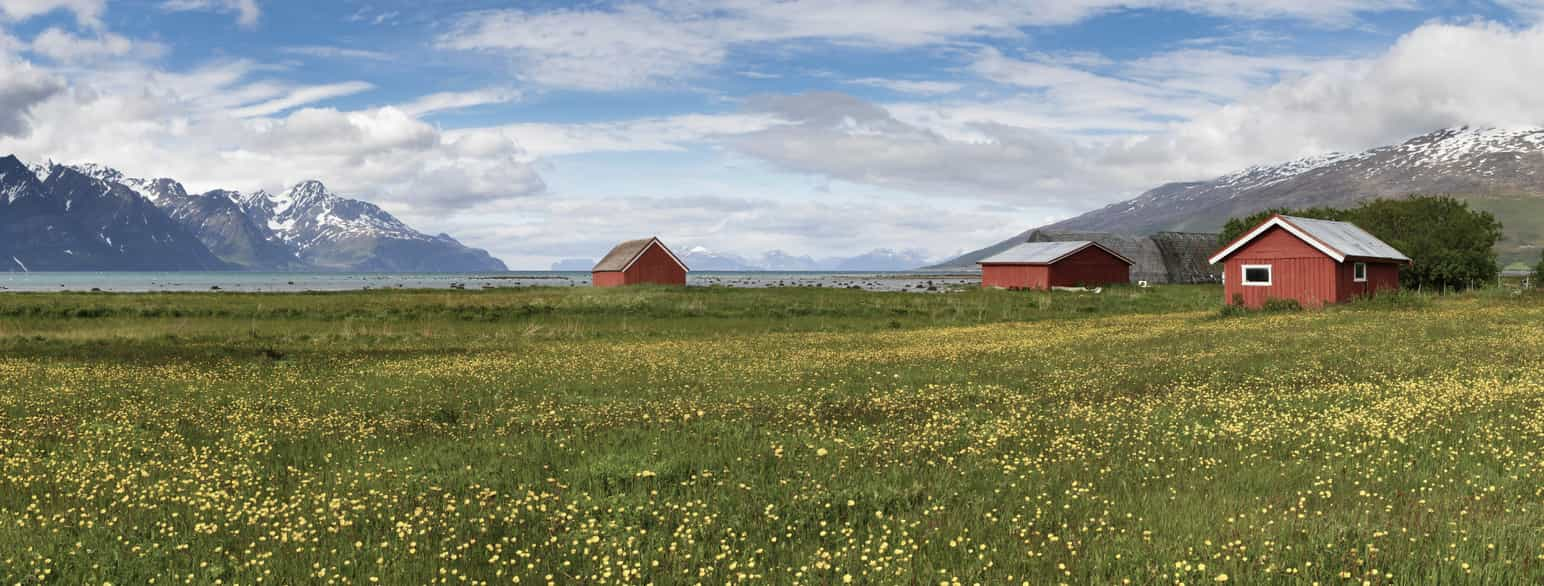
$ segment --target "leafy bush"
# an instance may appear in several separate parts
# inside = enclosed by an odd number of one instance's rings
[[[1302,305],[1295,299],[1281,299],[1274,298],[1266,300],[1260,311],[1268,313],[1292,312],[1303,311]]]

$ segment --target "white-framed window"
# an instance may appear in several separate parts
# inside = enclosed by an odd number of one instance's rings
[[[1353,278],[1354,282],[1367,282],[1367,263],[1361,262],[1356,262],[1353,266]]]
[[[1242,277],[1241,281],[1244,286],[1268,286],[1272,285],[1273,279],[1273,274],[1272,265],[1244,265],[1241,267]]]

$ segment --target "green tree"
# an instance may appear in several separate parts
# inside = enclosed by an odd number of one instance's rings
[[[1532,279],[1535,287],[1544,289],[1544,252],[1541,252],[1540,260],[1534,269],[1534,273]]]
[[[1447,196],[1414,196],[1404,199],[1373,199],[1349,210],[1319,207],[1302,210],[1272,210],[1229,220],[1222,233],[1223,243],[1230,242],[1274,213],[1303,217],[1352,222],[1410,257],[1414,264],[1401,270],[1401,282],[1407,287],[1439,290],[1462,289],[1487,283],[1495,279],[1498,273],[1495,245],[1502,235],[1502,226],[1490,212],[1471,209],[1467,203]]]
[[[1499,270],[1494,246],[1502,236],[1502,224],[1489,212],[1471,209],[1467,203],[1448,196],[1415,196],[1405,199],[1377,199],[1366,202],[1352,210],[1351,221],[1409,256],[1414,262],[1402,272],[1401,281],[1410,287],[1443,290],[1467,288],[1495,281]]]

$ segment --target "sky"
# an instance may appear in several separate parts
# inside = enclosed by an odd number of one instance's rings
[[[0,0],[0,150],[31,162],[100,163],[134,176],[177,178],[192,191],[281,189],[305,179],[323,180],[337,194],[373,201],[424,232],[447,232],[522,269],[544,269],[559,259],[598,259],[616,241],[657,234],[673,246],[752,256],[775,250],[820,258],[894,249],[940,260],[1025,230],[1135,196],[1164,182],[1207,179],[1252,165],[1383,145],[1449,126],[1537,126],[1544,122],[1544,0],[679,0],[592,2],[445,0]]]

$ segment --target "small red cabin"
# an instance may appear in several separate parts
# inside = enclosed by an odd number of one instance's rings
[[[1133,261],[1095,242],[1087,241],[1066,242],[1033,242],[1021,244],[1001,253],[978,262],[982,269],[982,286],[1013,289],[1048,289],[1052,287],[1064,287],[1126,283],[1130,281],[1130,271]]]
[[[1240,302],[1246,307],[1258,308],[1271,299],[1295,300],[1304,307],[1318,307],[1399,288],[1399,268],[1412,262],[1404,254],[1351,223],[1275,215],[1226,246],[1210,258],[1211,264],[1224,263],[1225,302],[1232,304]]]
[[[653,284],[685,286],[688,267],[656,237],[623,242],[611,250],[592,270],[592,284],[596,287],[614,287],[639,284]]]

